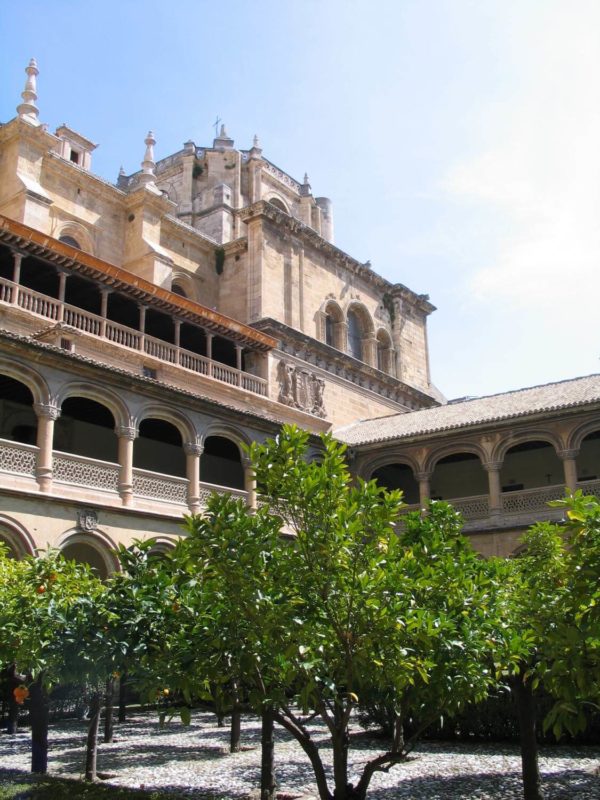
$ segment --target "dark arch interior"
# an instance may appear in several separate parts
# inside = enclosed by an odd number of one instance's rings
[[[148,418],[141,422],[139,428],[139,435],[134,444],[133,466],[138,468],[168,475],[186,477],[186,462],[182,444],[182,438],[178,429],[170,422],[156,418]]]
[[[174,283],[171,287],[171,291],[175,294],[176,294],[185,298],[187,298],[187,294],[180,284],[176,283]]]
[[[59,241],[67,244],[73,247],[78,249],[82,249],[78,241],[73,237],[69,235],[62,235],[59,237]]]
[[[420,499],[418,483],[415,478],[412,469],[406,464],[395,463],[383,466],[378,468],[373,472],[371,477],[376,480],[378,484],[389,490],[396,489],[402,490],[404,502],[408,504],[414,504],[418,503]]]
[[[0,375],[0,438],[25,444],[36,444],[37,428],[37,418],[33,409],[33,396],[29,388],[19,381],[4,375]]]
[[[97,315],[101,314],[101,293],[98,285],[88,280],[77,275],[70,274],[66,280],[65,289],[65,303],[80,308]]]
[[[115,421],[111,411],[105,406],[93,400],[80,397],[72,397],[65,400],[62,405],[60,417],[56,421],[54,431],[54,449],[91,458],[114,463],[118,462],[118,444],[116,435],[114,431]]]
[[[221,436],[210,436],[205,440],[203,453],[201,457],[201,480],[213,484],[238,489],[244,489],[244,472],[238,447],[233,441]]]
[[[445,500],[458,499],[464,497],[485,495],[489,494],[489,485],[487,475],[481,465],[479,457],[475,454],[462,451],[450,454],[440,459],[436,464],[430,481],[431,495],[432,499]]]
[[[553,446],[549,442],[538,440],[531,440],[514,445],[505,454],[500,474],[503,493],[524,490],[552,485],[564,484],[564,467]]]
[[[288,210],[282,201],[277,198],[271,198],[268,202],[275,207],[280,210],[286,213],[289,213]]]
[[[106,579],[109,573],[105,561],[96,548],[89,544],[82,542],[72,542],[64,547],[61,551],[63,557],[67,560],[89,565],[94,573],[101,579]]]
[[[576,460],[577,466],[577,474],[578,482],[584,482],[593,480],[597,480],[600,476],[600,430],[589,433],[582,441]]]

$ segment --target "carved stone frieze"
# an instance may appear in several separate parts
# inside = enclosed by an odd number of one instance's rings
[[[279,383],[280,387],[279,398],[281,403],[321,417],[325,417],[324,397],[325,381],[320,377],[306,369],[304,369],[289,362],[281,361],[279,365]]]

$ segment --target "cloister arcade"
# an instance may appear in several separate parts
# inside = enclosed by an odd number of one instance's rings
[[[252,505],[256,502],[254,480],[240,446],[249,441],[247,433],[213,422],[201,430],[183,413],[159,404],[145,403],[134,413],[123,398],[107,387],[88,385],[80,381],[64,384],[56,396],[52,396],[42,375],[25,366],[7,362],[0,366],[0,472],[19,482],[19,488],[54,496],[63,494],[81,502],[95,502],[161,514],[161,506],[179,520],[184,513],[199,512],[212,491],[233,493]],[[59,547],[67,557],[90,564],[99,575],[105,576],[117,567],[112,552],[117,544],[99,530],[94,530],[93,536],[79,530],[70,530],[60,538]],[[33,537],[14,520],[0,518],[0,540],[15,558],[34,552]],[[163,540],[161,548],[168,547],[168,540]]]
[[[497,525],[507,526],[530,514],[540,519],[549,513],[548,502],[563,497],[566,490],[580,489],[585,493],[597,493],[600,489],[600,423],[587,420],[560,430],[540,432],[533,430],[520,432],[512,430],[497,442],[491,454],[482,442],[475,441],[437,444],[419,448],[418,457],[408,449],[401,455],[382,455],[380,448],[375,459],[363,458],[359,471],[364,478],[373,478],[388,489],[400,489],[409,509],[418,508],[429,499],[448,501],[461,512],[470,530]]]

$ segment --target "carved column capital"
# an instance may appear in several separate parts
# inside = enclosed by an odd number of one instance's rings
[[[419,471],[415,473],[415,478],[419,481],[425,481],[430,479],[433,473],[433,471]]]
[[[138,431],[135,427],[129,426],[118,426],[115,428],[115,432],[118,438],[123,438],[132,441],[136,439],[138,435]]]
[[[558,457],[563,461],[568,460],[572,460],[576,459],[576,458],[579,453],[579,449],[564,449],[557,452]]]
[[[34,411],[38,417],[44,417],[53,421],[56,421],[60,417],[61,413],[61,409],[57,406],[53,404],[35,403],[34,406]]]
[[[186,455],[191,455],[200,457],[203,453],[204,447],[203,445],[195,442],[186,442],[183,446],[184,451]]]
[[[503,461],[490,461],[488,462],[483,462],[482,465],[483,469],[487,472],[499,472],[502,467]]]

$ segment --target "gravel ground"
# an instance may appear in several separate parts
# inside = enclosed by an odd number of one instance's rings
[[[116,726],[114,743],[99,745],[98,771],[110,775],[105,782],[121,786],[184,790],[192,798],[231,800],[256,796],[260,774],[260,724],[256,719],[244,718],[242,732],[242,752],[233,755],[228,753],[228,728],[217,728],[213,714],[195,712],[189,728],[173,720],[160,730],[155,713],[134,716],[124,725]],[[423,743],[406,762],[385,773],[376,774],[371,784],[370,800],[521,800],[520,759],[517,747],[506,745]],[[600,800],[600,748],[555,746],[542,748],[540,763],[547,800]],[[279,792],[284,799],[316,797],[316,790],[308,760],[295,742],[282,729],[276,729],[276,767]],[[78,777],[82,774],[86,729],[85,723],[68,721],[51,726],[49,769],[54,775]],[[14,737],[0,736],[0,769],[26,771],[29,767],[29,736],[25,731]],[[381,742],[359,734],[352,741],[351,762],[357,773],[364,762],[380,751]],[[323,728],[316,724],[311,731],[316,741],[325,739]]]

